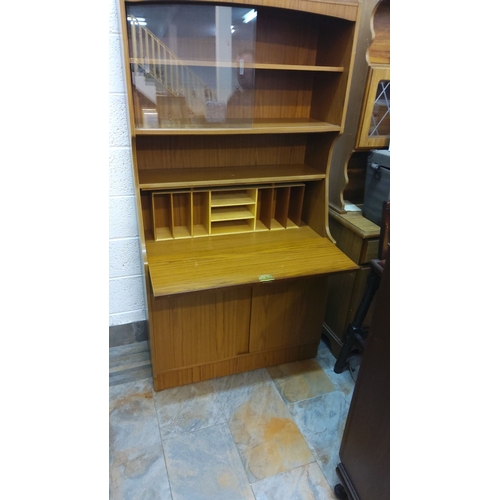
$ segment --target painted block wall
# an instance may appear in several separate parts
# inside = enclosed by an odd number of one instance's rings
[[[119,6],[117,0],[108,0],[109,10],[109,183],[109,326],[123,325],[146,319],[144,278],[140,250],[135,199],[130,137],[121,41],[121,26],[119,20]]]

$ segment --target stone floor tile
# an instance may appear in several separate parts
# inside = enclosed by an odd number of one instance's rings
[[[148,447],[141,447],[115,453],[112,465],[110,467],[110,500],[172,500],[163,451],[161,444]]]
[[[110,403],[109,412],[110,498],[114,500],[171,500],[169,484],[153,397],[152,381],[148,379],[123,384],[110,387],[109,392]]]
[[[328,341],[323,338],[323,335],[318,346],[318,351],[321,350],[325,349],[329,349],[329,346]]]
[[[291,414],[313,453],[327,480],[332,488],[339,482],[335,470],[339,462],[339,452],[348,412],[349,406],[342,392],[337,391],[319,396],[315,398],[287,405]]]
[[[267,369],[275,384],[285,403],[291,403],[315,397],[325,393],[334,391],[335,387],[318,363],[313,359],[307,359],[301,361],[293,362],[272,367]]]
[[[336,359],[329,350],[320,350],[315,358],[325,373],[335,386],[336,390],[340,390],[344,394],[347,401],[350,402],[352,398],[353,390],[354,392],[355,383],[348,369],[340,374],[336,374],[333,369],[336,361]]]
[[[154,393],[154,400],[159,422],[161,435],[163,439],[171,435],[185,432],[189,432],[221,423],[225,422],[224,416],[221,411],[216,398],[216,392],[211,381],[204,381]]]
[[[332,369],[336,361],[325,342],[314,359],[238,374],[154,393],[150,367],[133,367],[143,359],[135,354],[145,351],[148,343],[110,348],[110,384],[109,393],[110,415],[110,500],[138,499],[143,500],[313,500],[334,499],[331,489],[339,482],[335,470],[339,460],[338,454],[350,402],[355,384],[349,371],[336,375]]]
[[[255,500],[247,479],[239,456],[226,423],[194,431],[171,436],[163,441],[164,450],[172,493],[173,500]]]
[[[314,461],[312,454],[298,428],[282,400],[266,369],[261,369],[216,379],[213,382],[218,392],[218,397],[241,458],[250,483],[260,480]]]
[[[110,401],[109,412],[109,440],[110,454],[139,447],[147,447],[161,443],[157,417],[153,399],[152,381],[147,379],[142,381],[132,382],[110,387],[109,392]]]
[[[315,462],[251,484],[256,500],[337,500],[317,463]]]

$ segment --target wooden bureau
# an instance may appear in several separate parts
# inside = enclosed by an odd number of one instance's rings
[[[334,143],[343,130],[356,32],[357,1],[321,2],[301,0],[218,2],[121,1],[121,14],[138,215],[148,301],[149,334],[155,390],[315,356],[320,339],[326,303],[328,275],[353,271],[359,266],[337,247],[328,227],[327,200],[330,165]]]

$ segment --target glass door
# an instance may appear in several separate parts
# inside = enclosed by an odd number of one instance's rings
[[[256,9],[248,8],[208,5],[127,3],[128,48],[131,68],[135,124],[136,129],[161,129],[226,127],[251,125],[254,96],[254,72],[255,36],[257,17]]]

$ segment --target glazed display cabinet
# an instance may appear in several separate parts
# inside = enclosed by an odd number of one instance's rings
[[[220,3],[212,2],[120,2],[138,215],[148,298],[149,337],[155,390],[162,389],[262,367],[316,356],[326,305],[328,276],[358,269],[357,265],[338,249],[329,232],[327,221],[328,175],[334,141],[343,131],[357,14],[357,2],[318,2],[297,0]]]

